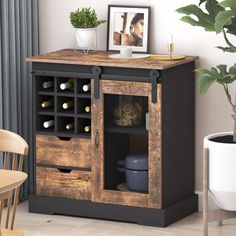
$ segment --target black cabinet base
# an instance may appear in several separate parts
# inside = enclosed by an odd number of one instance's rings
[[[198,196],[195,194],[188,198],[164,209],[157,209],[143,208],[127,206],[110,204],[100,203],[96,203],[89,201],[82,201],[67,199],[57,198],[38,196],[30,196],[29,203],[29,212],[47,214],[60,214],[94,218],[116,220],[126,222],[137,223],[143,225],[162,227],[167,226],[197,211],[198,211]]]

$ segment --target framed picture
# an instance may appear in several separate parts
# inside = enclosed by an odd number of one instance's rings
[[[148,49],[150,21],[150,7],[146,6],[130,6],[112,5],[108,5],[108,18],[107,51],[119,51],[122,47],[127,46],[131,47],[133,52],[144,53],[148,53],[149,49]]]

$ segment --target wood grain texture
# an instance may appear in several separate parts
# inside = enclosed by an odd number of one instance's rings
[[[107,94],[112,94],[136,96],[148,96],[150,92],[151,94],[150,88],[150,84],[146,83],[136,82],[126,82],[116,81],[112,81],[106,80],[108,81],[102,81],[101,85],[102,89],[102,93]]]
[[[57,137],[54,136],[38,135],[36,137],[36,164],[49,164],[54,165],[65,166],[85,168],[91,168],[91,142],[89,139],[85,139],[73,138],[69,141],[61,140]]]
[[[149,58],[139,59],[109,59],[108,55],[113,54],[105,51],[98,51],[92,54],[85,54],[76,52],[72,49],[65,49],[53,52],[42,55],[31,57],[29,57],[25,60],[32,62],[54,63],[63,64],[87,65],[117,67],[131,68],[148,69],[155,69],[162,70],[180,65],[192,61],[196,61],[197,57],[188,56],[184,59],[180,60],[168,61],[160,61],[153,59]]]
[[[92,152],[92,160],[93,158],[92,167],[92,201],[98,202],[100,198],[101,200],[101,196],[103,189],[103,183],[104,163],[103,165],[104,149],[103,144],[104,136],[103,131],[104,133],[104,127],[103,123],[104,119],[104,113],[103,104],[104,100],[102,95],[101,93],[101,89],[102,83],[100,83],[100,98],[96,99],[92,95],[91,102],[92,105],[91,110],[91,130]],[[91,94],[94,95],[94,86],[92,86],[91,90]],[[93,85],[93,81],[91,81],[91,85]]]
[[[91,172],[73,170],[69,173],[62,172],[56,168],[36,167],[36,194],[38,195],[54,197],[59,197],[72,199],[85,200],[91,200]]]
[[[148,135],[149,143],[149,152],[148,150],[149,156],[149,200],[148,205],[152,208],[162,208],[162,142],[161,115],[162,93],[161,84],[158,84],[157,91],[157,103],[152,103],[150,95],[151,91],[149,92],[149,137]],[[151,90],[151,84],[149,89]]]
[[[99,134],[97,140],[99,144],[98,146],[94,145],[93,154],[93,182],[92,201],[101,202],[125,205],[142,207],[157,208],[161,208],[161,185],[162,181],[161,160],[161,88],[158,84],[157,92],[158,96],[158,103],[151,103],[151,84],[146,83],[130,82],[108,81],[101,81],[100,86],[100,99],[93,99],[93,106],[92,111],[94,115],[92,115],[92,132],[94,135],[97,129]],[[117,94],[124,95],[147,96],[149,104],[149,112],[151,119],[149,120],[151,128],[149,134],[149,193],[145,194],[132,192],[121,192],[113,190],[104,190],[104,162],[105,164],[104,155],[104,122],[104,94]],[[95,143],[95,134],[92,138],[93,143]]]
[[[99,202],[109,203],[123,205],[140,207],[144,207],[147,208],[148,206],[148,194],[144,194],[135,192],[125,192],[113,190],[103,190],[103,193],[98,201]]]

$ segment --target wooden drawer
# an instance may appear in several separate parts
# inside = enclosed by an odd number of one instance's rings
[[[86,200],[91,200],[91,172],[72,170],[67,173],[66,174],[66,170],[57,169],[57,168],[40,167],[36,167],[36,194],[44,196],[57,197],[73,199]]]
[[[85,168],[91,168],[91,140],[87,139],[72,138],[69,140],[62,140],[55,136],[37,135],[36,138],[36,163],[39,164],[53,165],[64,166],[76,167]]]

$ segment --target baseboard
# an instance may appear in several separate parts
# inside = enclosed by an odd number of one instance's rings
[[[208,196],[208,209],[210,210],[219,209],[219,208],[216,204],[214,200],[210,194]],[[201,211],[203,210],[203,192],[199,191],[194,192],[198,195],[198,210]]]
[[[124,205],[113,204],[94,202],[82,200],[77,200],[61,198],[50,197],[42,196],[33,196],[35,195],[29,197],[29,212],[35,213],[50,214],[57,214],[70,215],[84,217],[88,217],[100,219],[105,219],[121,221],[140,224],[143,225],[161,227],[165,227],[197,211],[198,211],[198,198],[197,194],[193,194],[187,198],[163,209],[151,208],[136,207]]]

